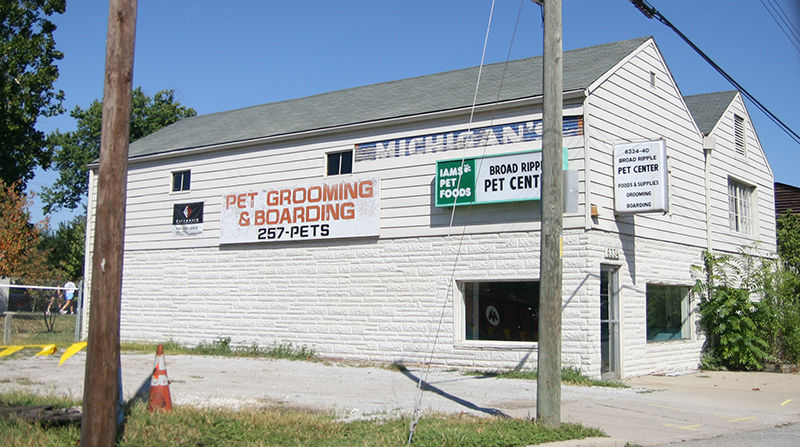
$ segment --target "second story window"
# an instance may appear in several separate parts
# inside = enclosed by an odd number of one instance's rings
[[[191,170],[172,172],[172,192],[190,191],[191,175]]]
[[[327,154],[327,176],[333,176],[347,174],[352,174],[353,154],[353,150],[348,150],[350,151],[336,152]]]
[[[753,200],[754,192],[754,188],[750,186],[732,179],[728,179],[729,213],[730,230],[740,233],[751,235],[755,235],[754,216],[754,205]]]

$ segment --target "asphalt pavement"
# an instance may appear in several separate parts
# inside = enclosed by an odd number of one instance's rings
[[[469,375],[456,371],[433,368],[428,371],[413,367],[400,371],[358,364],[175,355],[167,355],[166,360],[173,405],[219,406],[232,408],[274,406],[319,409],[335,412],[342,420],[409,415],[418,407],[423,411],[531,418],[536,414],[536,382],[531,381]],[[609,439],[583,441],[566,445],[624,446],[628,442],[643,446],[678,444],[682,446],[799,445],[797,424],[800,420],[800,374],[725,372],[696,372],[689,374],[638,377],[624,382],[631,388],[562,386],[562,420],[599,428],[609,435]],[[44,393],[57,393],[80,398],[82,394],[86,353],[80,353],[58,366],[58,356],[7,358],[0,359],[0,391],[23,389]],[[146,393],[156,356],[143,354],[122,354],[123,395],[127,400]],[[730,439],[750,439],[748,444],[733,444]],[[418,393],[420,377],[423,381],[424,392]]]

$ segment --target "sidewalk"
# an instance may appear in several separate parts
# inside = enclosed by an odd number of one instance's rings
[[[672,377],[647,376],[627,381],[628,389],[563,386],[562,391],[562,421],[600,428],[612,438],[564,445],[624,446],[626,442],[646,446],[674,443],[767,428],[800,421],[800,376],[796,374],[704,372]],[[416,404],[418,380],[425,372],[413,369],[402,372],[372,367],[349,366],[316,362],[167,355],[166,360],[173,405],[223,406],[229,407],[278,405],[334,411],[345,420],[412,413]],[[463,375],[457,372],[434,370],[428,375],[420,406],[425,411],[448,412],[532,418],[536,413],[536,382]],[[85,354],[80,353],[58,367],[58,357],[32,357],[3,361],[0,370],[0,390],[25,389],[82,397]],[[148,384],[155,355],[123,354],[122,358],[123,394],[128,400]]]

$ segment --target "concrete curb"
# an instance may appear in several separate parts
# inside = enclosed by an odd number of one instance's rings
[[[544,446],[549,447],[625,447],[629,442],[617,438],[593,437],[592,438],[588,438],[540,444],[537,446],[527,446],[530,447],[540,447]]]

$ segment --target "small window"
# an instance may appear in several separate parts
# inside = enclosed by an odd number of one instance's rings
[[[689,288],[684,286],[670,286],[647,284],[646,289],[647,342],[686,339],[690,338],[689,331]]]
[[[465,340],[522,341],[534,342],[538,339],[539,282],[466,282],[461,284],[465,305]]]
[[[331,153],[327,154],[327,176],[333,176],[347,174],[352,174],[353,154],[353,150],[341,152]]]
[[[755,231],[753,223],[753,217],[754,213],[752,200],[754,191],[753,187],[729,178],[728,182],[729,202],[729,218],[730,230],[749,235],[753,235]]]
[[[651,71],[650,74],[650,86],[654,88],[656,87],[657,81],[657,76],[655,72]]]
[[[190,190],[191,172],[189,170],[185,171],[173,172],[172,177],[172,192],[188,191]]]
[[[735,149],[738,154],[742,155],[746,155],[745,123],[744,118],[738,115],[734,114],[734,137]]]

